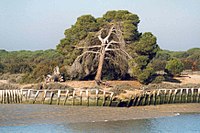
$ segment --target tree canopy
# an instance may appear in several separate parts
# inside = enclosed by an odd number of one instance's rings
[[[60,44],[57,45],[57,50],[65,55],[65,59],[66,65],[72,66],[69,72],[73,80],[74,78],[81,79],[93,79],[98,72],[101,56],[103,59],[102,68],[101,72],[102,78],[106,78],[107,76],[112,79],[120,79],[127,78],[128,74],[134,75],[137,79],[139,76],[131,70],[136,67],[143,73],[147,73],[145,76],[145,80],[147,80],[153,71],[151,73],[151,67],[150,62],[155,56],[159,48],[156,42],[156,38],[151,32],[143,33],[138,32],[138,24],[140,21],[138,16],[126,10],[120,10],[118,11],[109,11],[104,14],[103,17],[95,18],[90,15],[84,15],[78,18],[75,24],[71,26],[71,28],[65,30],[65,38],[60,41]],[[104,54],[103,58],[101,55]]]

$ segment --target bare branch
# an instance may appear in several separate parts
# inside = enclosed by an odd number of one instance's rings
[[[99,32],[99,33],[98,37],[102,44],[104,43],[103,40],[103,38],[101,36],[103,30],[102,28]]]
[[[112,49],[108,48],[104,50],[107,51],[118,51],[122,49]]]
[[[121,42],[117,42],[113,40],[111,40],[107,45],[105,49],[108,49],[110,45],[114,43],[118,43],[119,44]]]
[[[95,54],[99,54],[101,52],[91,51],[86,51],[84,52],[80,55],[77,57],[75,61],[77,61],[86,54],[89,53]]]
[[[77,49],[86,49],[99,48],[103,46],[100,45],[93,45],[95,46],[82,47],[74,47]]]
[[[110,29],[108,34],[103,40],[104,43],[106,43],[106,42],[112,33],[114,28],[114,24]]]
[[[125,50],[121,49],[121,51],[125,54],[126,54],[129,59],[133,59],[132,58]]]

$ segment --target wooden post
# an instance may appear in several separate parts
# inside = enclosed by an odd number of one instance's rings
[[[194,100],[194,88],[191,88],[191,101],[193,104]]]
[[[29,89],[27,93],[26,101],[28,101],[30,97],[31,90]]]
[[[150,92],[148,96],[148,105],[152,104],[151,103],[151,97],[152,93]]]
[[[161,104],[161,90],[158,90],[157,96],[160,98],[158,98],[159,100],[158,104]]]
[[[61,90],[58,90],[58,94],[57,101],[57,105],[59,105],[60,101],[61,94]]]
[[[136,106],[139,106],[140,105],[141,97],[142,97],[141,94],[140,94],[136,104]]]
[[[10,90],[7,90],[7,104],[11,103],[10,102]]]
[[[169,105],[170,102],[172,90],[170,88],[169,93],[167,102]]]
[[[182,103],[182,97],[183,89],[180,89],[179,99],[179,103]]]
[[[5,91],[6,95],[5,97],[6,101],[5,99],[7,105],[8,101],[8,94],[6,89]]]
[[[2,90],[2,102],[4,105],[5,99],[5,93],[4,95],[5,91],[6,90]]]
[[[65,99],[64,100],[63,105],[65,105],[68,98],[69,90],[67,90],[65,95]]]
[[[75,89],[73,92],[72,104],[74,107],[75,103]]]
[[[143,106],[145,106],[147,102],[147,96],[148,98],[147,93],[148,92],[144,92],[144,99]]]
[[[38,89],[34,97],[33,104],[35,103],[40,91]]]
[[[133,97],[133,95],[131,95],[128,102],[127,107],[130,107],[131,106],[131,102]]]
[[[188,101],[188,92],[189,94],[188,88],[186,88],[186,104]]]
[[[47,92],[47,90],[44,90],[44,94],[42,100],[42,104],[44,104],[46,98]]]
[[[96,89],[96,106],[98,106],[98,98],[99,100],[98,95],[99,91],[100,90]]]
[[[173,98],[172,102],[175,103],[176,101],[175,102],[176,99],[177,89],[175,89],[173,94]]]
[[[114,94],[113,91],[110,95],[109,107],[110,105],[111,107],[112,101],[112,99]]]
[[[133,106],[136,106],[138,97],[137,95],[138,94],[134,95],[133,102]]]
[[[53,100],[54,93],[53,90],[50,94],[50,100],[49,104],[51,105]]]
[[[167,103],[167,90],[165,88],[164,93],[164,99],[163,97],[164,101],[163,99],[163,104],[166,103]]]
[[[157,101],[157,92],[155,90],[153,96],[154,94],[154,99],[153,97],[154,101],[154,105],[156,105]]]
[[[104,89],[103,94],[103,99],[102,106],[104,106],[105,105],[106,93]]]
[[[23,92],[21,88],[20,93],[20,100],[22,104],[23,101]]]
[[[86,90],[87,103],[87,106],[89,106],[89,90]]]
[[[19,104],[20,102],[20,92],[21,91],[17,90],[17,100]]]
[[[196,102],[197,100],[197,104],[199,102],[200,92],[200,88],[198,88]]]
[[[82,105],[82,93],[83,93],[81,89],[80,94],[80,105]]]

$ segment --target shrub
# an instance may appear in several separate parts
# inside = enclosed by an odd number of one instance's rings
[[[165,69],[166,72],[170,75],[175,76],[179,76],[183,70],[184,68],[184,66],[182,62],[178,59],[171,59],[171,60],[167,62]]]
[[[166,79],[162,76],[158,76],[151,82],[153,83],[157,83],[155,84],[161,83],[163,83],[161,82],[165,80]]]

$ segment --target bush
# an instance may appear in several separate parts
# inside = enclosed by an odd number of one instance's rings
[[[167,62],[165,69],[166,72],[170,75],[175,76],[179,76],[183,70],[184,68],[184,66],[182,62],[178,59],[171,59],[171,60]]]
[[[156,84],[161,83],[162,83],[163,80],[164,82],[165,78],[162,76],[158,76],[151,82]]]

